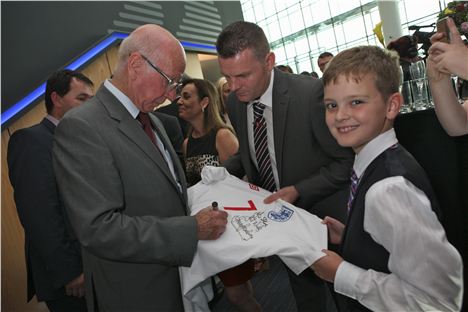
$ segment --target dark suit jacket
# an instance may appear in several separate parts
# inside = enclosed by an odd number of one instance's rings
[[[179,117],[178,108],[179,110],[179,104],[177,104],[177,101],[173,101],[171,104],[167,105],[157,108],[156,112],[158,112],[162,113],[176,117],[180,125],[183,135],[184,138],[188,137],[187,136],[190,125],[188,122],[183,119]]]
[[[187,202],[185,176],[176,154],[159,119],[150,114],[151,120],[160,138],[174,161],[174,167],[181,186],[180,190],[161,154],[148,138],[138,121],[133,118],[126,109],[105,87],[100,87],[95,97],[71,111],[62,119],[56,131],[54,149],[54,166],[71,223],[83,248],[83,259],[86,284],[88,311],[183,311],[178,266],[190,266],[197,246],[197,224],[194,217],[187,216]]]
[[[322,217],[326,215],[334,215],[340,219],[344,218],[346,214],[345,206],[348,192],[350,171],[353,161],[353,154],[351,150],[340,147],[331,135],[325,122],[325,111],[323,103],[323,86],[321,81],[307,76],[286,74],[276,69],[273,84],[273,121],[274,141],[278,173],[281,187],[294,185],[301,195],[296,205]],[[231,157],[224,165],[230,173],[240,177],[246,174],[251,183],[260,184],[257,170],[250,157],[248,139],[247,124],[247,104],[239,101],[232,92],[228,98],[230,109],[230,118],[236,125],[239,142],[239,152]],[[334,208],[337,212],[333,213]],[[336,195],[338,191],[340,196]]]
[[[82,273],[82,264],[79,243],[72,233],[58,190],[52,164],[52,148],[55,125],[47,119],[43,119],[41,123],[29,128],[18,130],[11,137],[8,148],[8,160],[10,181],[14,189],[14,196],[19,218],[25,231],[25,246],[28,292],[28,301],[36,294],[39,301],[57,299],[66,296],[64,286]]]
[[[184,139],[183,133],[177,118],[173,116],[161,112],[155,111],[152,113],[160,120],[163,125],[166,132],[178,157],[182,164],[182,167],[185,168],[184,164],[184,158],[182,148],[183,143]]]

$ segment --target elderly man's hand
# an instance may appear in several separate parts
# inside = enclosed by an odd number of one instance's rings
[[[198,212],[195,216],[197,221],[198,229],[198,240],[213,240],[219,238],[224,232],[226,228],[227,220],[227,212],[220,210],[214,210],[210,207],[207,207]]]

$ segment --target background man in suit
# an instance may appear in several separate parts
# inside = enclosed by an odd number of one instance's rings
[[[78,72],[67,70],[58,70],[48,80],[46,86],[45,101],[47,116],[38,124],[29,128],[19,130],[14,133],[9,141],[8,152],[9,177],[14,189],[14,196],[19,218],[25,231],[25,246],[28,292],[28,301],[36,294],[38,301],[45,301],[50,311],[86,311],[86,304],[84,298],[84,281],[79,243],[71,230],[58,190],[52,164],[52,149],[55,127],[66,112],[93,96],[93,83],[86,77]]]
[[[334,55],[332,53],[328,52],[323,52],[318,56],[317,63],[322,73],[323,74],[329,62],[333,59]]]
[[[199,240],[218,238],[225,230],[228,215],[223,211],[216,211],[206,208],[194,216],[187,216],[187,198],[185,177],[180,163],[160,120],[149,113],[167,98],[173,100],[179,79],[185,68],[185,54],[181,45],[171,33],[156,25],[148,24],[137,28],[121,43],[117,65],[112,80],[106,80],[94,97],[66,116],[57,128],[54,149],[54,166],[71,223],[82,246],[88,308],[91,311],[182,311],[183,307],[178,266],[190,266]]]
[[[275,56],[270,50],[269,44],[262,29],[253,23],[243,22],[236,22],[223,29],[217,40],[217,48],[222,74],[227,78],[231,91],[228,102],[234,102],[234,115],[240,147],[238,152],[224,164],[230,173],[240,177],[246,174],[249,181],[277,193],[266,198],[264,202],[271,202],[279,198],[283,199],[322,217],[329,212],[342,220],[346,217],[346,204],[348,192],[348,180],[352,160],[352,151],[339,146],[331,135],[325,123],[325,116],[323,102],[323,87],[320,81],[307,76],[286,74],[274,68]],[[291,283],[299,311],[325,311],[326,286],[316,275],[306,271],[298,277],[289,270]],[[263,110],[263,115],[257,111],[259,107]]]
[[[160,120],[163,125],[166,132],[178,157],[182,164],[184,163],[184,158],[182,148],[183,143],[184,139],[183,133],[177,118],[173,116],[155,110],[155,111],[151,112]]]

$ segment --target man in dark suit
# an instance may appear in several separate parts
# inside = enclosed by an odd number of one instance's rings
[[[173,100],[180,77],[185,68],[185,54],[181,45],[174,36],[160,26],[149,24],[135,29],[120,45],[119,56],[112,80],[106,80],[93,98],[66,116],[56,130],[54,149],[54,166],[67,211],[72,225],[82,246],[88,311],[184,311],[178,266],[190,266],[199,240],[216,239],[226,230],[227,214],[223,211],[215,211],[210,208],[204,209],[194,216],[188,216],[187,197],[185,176],[181,165],[160,120],[149,113],[167,98]]]
[[[159,118],[164,127],[170,141],[178,157],[182,164],[184,163],[184,158],[182,148],[183,143],[184,139],[183,133],[177,118],[173,116],[160,112],[156,111],[151,112],[158,118]],[[183,166],[185,168],[184,164]]]
[[[238,152],[225,163],[225,167],[233,174],[239,176],[247,175],[249,181],[262,187],[276,192],[264,200],[268,203],[281,198],[321,217],[333,215],[342,221],[346,215],[346,205],[349,183],[349,174],[353,159],[352,151],[339,146],[331,135],[325,123],[325,112],[323,102],[323,87],[321,81],[307,76],[286,74],[274,68],[275,56],[270,50],[268,42],[262,29],[253,23],[243,22],[236,22],[223,29],[217,40],[218,58],[222,74],[227,78],[231,91],[228,102],[234,102],[234,115],[240,147]],[[298,276],[289,271],[291,283],[299,311],[322,311],[326,309],[326,288],[324,283],[314,274],[307,270]]]
[[[59,70],[49,78],[46,85],[45,102],[48,115],[38,124],[29,128],[19,130],[14,133],[9,141],[8,152],[9,178],[14,189],[14,196],[19,218],[25,231],[25,246],[28,292],[28,302],[36,294],[38,301],[45,301],[50,311],[86,311],[86,304],[84,298],[84,281],[79,243],[70,228],[57,186],[52,164],[52,148],[54,133],[56,126],[67,111],[93,96],[92,83],[87,77],[78,72],[67,70]]]

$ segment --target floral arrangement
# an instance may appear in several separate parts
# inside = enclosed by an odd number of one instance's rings
[[[468,1],[453,1],[448,3],[445,9],[439,13],[439,20],[446,17],[450,17],[452,18],[460,33],[468,37]]]

